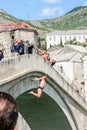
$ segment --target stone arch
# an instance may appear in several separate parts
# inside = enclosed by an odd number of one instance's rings
[[[58,87],[58,84],[53,80],[51,76],[48,75],[48,78],[46,82],[46,87],[44,88],[44,92],[48,95],[57,103],[64,113],[68,120],[70,124],[72,129],[75,130],[79,130],[78,126],[76,122],[75,117],[74,117],[72,112],[69,106],[62,96],[63,94],[62,89],[61,91]],[[9,88],[8,91],[8,92],[16,98],[20,95],[28,90],[32,89],[37,87],[37,83],[33,81],[32,81],[28,78],[31,76],[40,76],[44,74],[43,72],[31,72],[15,80],[11,83]]]

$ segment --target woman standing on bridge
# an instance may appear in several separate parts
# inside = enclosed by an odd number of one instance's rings
[[[36,81],[40,81],[40,83],[37,89],[37,93],[36,93],[33,91],[28,92],[28,94],[34,95],[34,96],[39,98],[40,97],[41,97],[43,89],[45,86],[45,80],[46,80],[48,76],[46,75],[45,75],[41,77],[40,78],[36,77],[33,79],[30,80]]]

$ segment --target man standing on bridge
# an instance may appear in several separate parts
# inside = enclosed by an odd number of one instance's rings
[[[28,94],[34,95],[36,97],[40,98],[42,94],[43,89],[45,86],[45,80],[46,80],[48,76],[46,75],[43,76],[39,78],[37,77],[36,76],[33,80],[31,77],[31,80],[36,81],[40,81],[40,83],[37,89],[37,93],[36,93],[33,91],[28,92]]]

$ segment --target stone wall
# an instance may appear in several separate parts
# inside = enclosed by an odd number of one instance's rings
[[[2,32],[0,34],[0,49],[3,49],[4,50],[4,54],[5,58],[9,58],[11,55],[10,51],[11,41],[11,35],[15,35],[14,36],[14,38],[20,40],[24,40],[25,43],[27,39],[28,41],[29,39],[29,42],[34,44],[36,48],[37,46],[38,48],[38,36],[37,35],[33,30],[31,31],[23,29],[19,30],[12,31],[14,32],[11,34],[11,32],[10,31]]]

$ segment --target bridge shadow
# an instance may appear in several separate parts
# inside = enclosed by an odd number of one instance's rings
[[[21,113],[27,122],[30,126],[32,130],[72,130],[68,122],[68,121],[63,112],[55,101],[46,94],[43,92],[42,96],[39,99],[35,97],[32,95],[28,95],[27,92],[29,91],[27,91],[21,95],[16,99],[18,104],[20,113]]]

